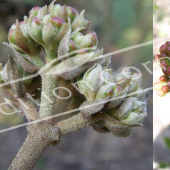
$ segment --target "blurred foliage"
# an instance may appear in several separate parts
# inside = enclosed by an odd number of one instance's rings
[[[170,151],[170,138],[169,137],[165,137],[164,140],[164,142],[168,150],[169,149]]]
[[[161,169],[165,169],[169,167],[170,167],[170,163],[168,163],[162,162],[161,164],[160,162],[159,168]]]

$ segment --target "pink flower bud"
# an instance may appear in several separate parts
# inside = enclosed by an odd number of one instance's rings
[[[169,79],[170,78],[166,75],[163,75],[158,79],[162,82],[167,82]]]
[[[163,85],[165,86],[162,86],[162,90],[164,93],[168,93],[169,91],[169,87],[167,85]]]
[[[161,65],[168,67],[166,66],[170,66],[170,60],[168,59],[163,59],[160,61]]]
[[[168,68],[164,67],[163,66],[162,71],[166,76],[167,74],[167,69]]]
[[[52,17],[50,21],[51,21],[52,25],[58,28],[61,28],[64,23],[65,25],[65,22],[62,18],[58,17],[54,16],[56,17]]]
[[[170,46],[170,41],[167,41],[165,44],[169,46]]]
[[[159,48],[160,53],[166,53],[168,46],[167,44],[163,44],[160,48],[160,50]]]
[[[87,34],[87,36],[91,36],[92,40],[95,46],[98,42],[97,36],[95,32],[91,32]]]
[[[170,56],[170,47],[167,48],[167,52]]]
[[[70,39],[69,42],[69,49],[70,51],[74,51],[78,49],[76,45],[73,40]]]
[[[166,57],[167,57],[167,54],[166,53],[162,53],[160,54],[161,58]]]
[[[156,60],[159,61],[161,57],[158,53],[155,57]]]
[[[33,23],[34,21],[37,25],[41,25],[41,22],[37,17],[33,17],[32,20]]]

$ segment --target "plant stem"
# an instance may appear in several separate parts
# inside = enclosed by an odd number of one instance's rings
[[[32,170],[41,155],[50,144],[50,143],[59,139],[58,132],[57,128],[55,128],[50,124],[46,122],[42,122],[40,123],[34,124],[29,127],[28,128],[28,134],[26,139],[24,143],[16,156],[13,161],[11,165],[8,170]]]
[[[102,114],[97,114],[89,118],[84,117],[81,113],[78,114],[72,117],[62,121],[58,123],[54,126],[48,122],[43,121],[43,122],[31,125],[27,128],[28,130],[28,135],[23,145],[14,159],[8,170],[32,170],[34,167],[39,158],[45,150],[52,142],[56,142],[60,138],[60,134],[62,136],[76,131],[80,129],[84,128],[102,119],[104,119],[103,118]]]
[[[55,88],[56,90],[57,84],[57,78],[53,75],[45,75],[45,74],[44,72],[42,76],[41,74],[42,81],[42,85],[41,100],[40,112],[40,116],[41,118],[50,116],[54,114],[56,99],[54,92]]]

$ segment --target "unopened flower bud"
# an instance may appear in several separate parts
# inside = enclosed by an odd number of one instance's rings
[[[164,93],[168,93],[170,90],[168,86],[167,85],[163,85],[165,86],[162,86],[162,90]]]
[[[169,76],[165,75],[163,75],[158,79],[162,82],[167,82],[169,80]]]
[[[115,86],[114,89],[114,96],[118,96],[123,90],[124,89],[120,86]]]
[[[123,123],[129,125],[136,125],[141,124],[144,119],[147,115],[146,108],[146,102],[140,101],[136,99],[138,98],[128,98],[123,101],[123,102],[120,106],[114,109],[114,110],[110,115],[117,118],[118,119]]]
[[[78,49],[77,45],[75,44],[73,40],[70,39],[69,42],[69,51],[74,51]]]
[[[33,7],[30,11],[29,13],[29,17],[33,16],[37,16],[38,12],[41,8],[37,6],[35,7]]]
[[[37,15],[36,15],[39,20],[42,21],[44,17],[47,13],[47,6],[42,7],[38,12]]]
[[[94,45],[97,45],[98,41],[97,36],[95,32],[91,32],[87,34],[86,37],[90,37],[93,42]]]
[[[107,71],[107,69],[103,71],[102,74],[102,78],[105,84],[112,84],[113,86],[114,82],[114,76],[111,70],[108,69]]]
[[[17,30],[13,29],[9,31],[8,38],[10,42],[10,43],[15,44],[15,41],[16,31]]]
[[[75,18],[78,13],[78,11],[73,8],[68,6],[67,9],[67,13],[71,20],[73,20]]]
[[[51,43],[55,36],[55,29],[51,23],[50,23],[46,25],[45,25],[42,30],[42,33],[43,41],[46,45],[47,44]]]
[[[88,34],[84,36],[83,34],[79,32],[79,34],[78,32],[74,39],[75,42],[79,47],[80,48],[92,47],[97,44],[97,39],[96,41],[97,37],[94,37],[94,32],[92,36],[92,33]]]
[[[128,117],[133,108],[133,103],[135,99],[136,101],[136,98],[128,98],[124,100],[121,104],[122,105],[120,105],[116,108],[109,112],[109,115],[114,118],[116,118],[120,120],[120,119],[124,119],[124,118]]]
[[[167,54],[166,53],[162,53],[161,52],[160,57],[163,58],[167,57]]]
[[[79,88],[81,92],[81,93],[85,95],[88,101],[94,100],[94,98],[96,94],[99,89],[103,84],[103,80],[101,79],[101,75],[102,69],[101,65],[97,64],[98,65],[95,65],[91,68],[84,74],[83,78],[79,79],[78,84]]]
[[[161,57],[158,53],[155,57],[156,60],[159,61]]]
[[[164,94],[163,90],[161,90],[157,92],[158,96],[162,97],[165,96],[165,92]]]
[[[156,82],[153,87],[155,87],[153,88],[157,91],[160,91],[162,88],[162,83],[158,82]]]
[[[11,29],[9,32],[9,34],[8,38],[10,42],[16,50],[21,51],[19,52],[25,53],[31,56],[35,56],[37,52],[36,49],[36,48],[30,39],[24,36],[21,30],[20,25],[18,19],[16,22],[16,28],[15,30]]]
[[[42,43],[42,24],[40,20],[36,17],[34,17],[33,16],[32,21],[30,25],[30,33],[32,38],[38,43]]]
[[[103,85],[98,91],[96,96],[96,100],[99,100],[109,98],[114,94],[114,90],[113,85],[110,85],[106,84],[108,85]]]
[[[160,62],[161,65],[166,67],[170,66],[170,60],[168,59],[162,59]]]
[[[50,21],[54,27],[60,29],[61,28],[64,23],[65,25],[65,22],[62,18],[58,17],[54,16],[56,17],[52,17],[50,20]]]
[[[78,14],[73,21],[72,24],[72,29],[75,30],[80,27],[89,27],[90,22],[85,19],[84,20],[84,15],[85,11],[82,11],[79,16]]]
[[[61,12],[62,6],[59,4],[55,4],[54,8],[53,9],[53,14],[57,16],[59,16],[60,12]]]
[[[167,44],[163,44],[160,48],[159,50],[161,52],[159,53],[163,53],[167,51],[168,45]]]

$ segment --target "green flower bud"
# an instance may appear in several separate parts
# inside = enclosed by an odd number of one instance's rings
[[[131,78],[129,86],[130,86],[129,91],[129,93],[137,91],[140,87],[141,86],[142,78],[140,75],[141,74],[136,73],[132,76],[134,76],[134,78]]]
[[[59,15],[61,11],[62,7],[60,4],[55,4],[54,9],[53,7],[53,12],[52,13],[57,16],[59,16]]]
[[[33,17],[31,22],[30,25],[30,32],[31,36],[36,42],[41,44],[42,42],[42,24],[40,20],[36,17]]]
[[[43,41],[46,45],[47,44],[51,43],[56,35],[55,33],[55,29],[53,25],[50,23],[46,25],[45,25],[42,30],[42,35]]]
[[[99,89],[103,84],[103,80],[101,79],[101,75],[102,69],[101,65],[98,64],[94,66],[88,70],[84,76],[84,81],[87,82],[88,86],[93,90],[95,91],[99,90]]]
[[[128,85],[125,89],[121,90],[123,89],[119,86],[115,86],[114,89],[114,94],[111,98],[111,102],[110,100],[105,106],[105,109],[108,110],[112,110],[121,104],[121,103],[125,98],[128,92],[129,88],[129,87]]]
[[[114,84],[115,86],[114,81],[114,75],[113,75],[111,70],[107,69],[105,70],[104,70],[102,74],[102,78],[104,82],[104,84],[112,84],[113,85]]]
[[[115,118],[119,120],[124,124],[131,125],[137,125],[141,124],[144,119],[147,115],[146,104],[146,102],[140,101],[136,98],[126,98],[121,105],[113,110],[109,113],[110,116]]]
[[[61,10],[59,15],[64,21],[68,22],[68,18],[67,9],[66,5],[64,5]]]
[[[21,21],[20,23],[20,27],[22,34],[26,37],[31,40],[31,38],[29,34],[29,30],[28,23],[27,21]]]
[[[37,17],[41,22],[43,19],[43,18],[47,13],[47,6],[45,6],[39,10],[36,16],[37,16]]]
[[[48,7],[47,12],[49,13],[53,13],[54,7],[56,0],[53,0]]]
[[[96,45],[97,45],[97,36],[94,35],[97,35],[93,32],[90,33],[86,35],[81,34],[83,33],[78,32],[78,33],[74,35],[73,39],[75,43],[80,47],[78,48],[83,48],[92,47]]]
[[[84,16],[85,10],[81,12],[79,16],[78,14],[73,21],[72,24],[72,29],[73,31],[77,29],[78,28],[83,27],[87,27],[88,30],[90,23],[90,22],[85,19],[84,20]]]
[[[144,111],[139,110],[139,112],[131,112],[129,116],[125,119],[124,118],[121,122],[125,124],[132,125],[138,125],[142,124],[143,120],[146,118],[147,114],[147,113],[148,112]]]
[[[36,16],[37,16],[38,12],[41,8],[37,6],[35,7],[34,7],[30,10],[29,15],[29,17]]]
[[[68,6],[67,9],[67,13],[71,20],[71,21],[74,20],[78,13],[78,11],[73,8]]]
[[[94,100],[96,94],[99,89],[103,84],[103,80],[101,78],[102,67],[99,65],[94,65],[93,67],[88,70],[87,71],[84,75],[82,80],[81,78],[81,82],[79,78],[78,85],[80,89],[80,92],[85,95],[88,101],[90,101]]]
[[[19,51],[23,53],[25,53],[31,56],[35,56],[36,54],[36,47],[35,49],[34,44],[32,44],[31,40],[24,36],[21,30],[19,22],[17,20],[16,25],[16,29],[12,29],[9,31],[8,38],[10,42],[13,46],[15,48]],[[11,27],[14,28],[14,27],[15,26]]]
[[[112,117],[121,120],[119,119],[127,118],[131,112],[133,108],[133,103],[135,99],[136,101],[136,98],[128,98],[124,100],[121,104],[121,105],[111,111],[110,111],[109,115]]]

